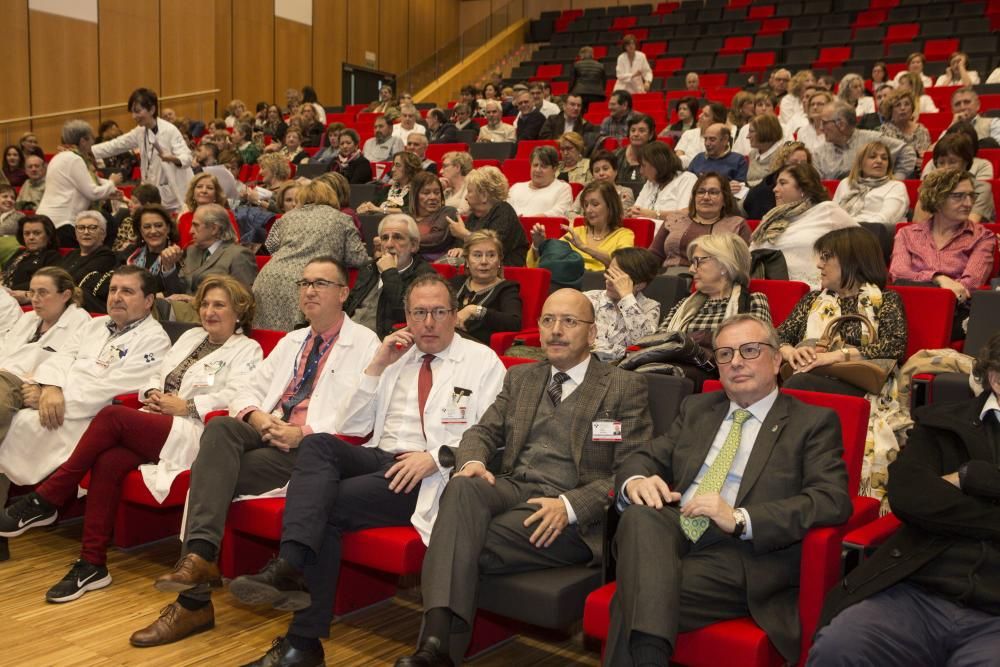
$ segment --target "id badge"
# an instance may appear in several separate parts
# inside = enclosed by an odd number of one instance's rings
[[[213,386],[215,382],[215,373],[210,373],[199,377],[193,381],[193,388],[208,388]]]
[[[622,442],[622,425],[621,421],[611,420],[601,420],[592,422],[592,440],[596,441],[617,442]]]
[[[452,396],[448,406],[442,409],[442,424],[467,424],[466,412],[471,394],[471,390],[459,387],[454,387]]]

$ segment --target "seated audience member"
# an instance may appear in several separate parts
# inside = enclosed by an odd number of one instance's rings
[[[385,214],[405,212],[410,204],[410,192],[413,179],[422,171],[420,158],[412,152],[404,151],[396,154],[392,161],[392,167],[389,173],[390,179],[388,186],[380,188],[375,192],[375,201],[361,203],[357,209],[358,214],[381,213]]]
[[[24,211],[35,211],[42,199],[44,194],[46,181],[46,165],[43,157],[36,155],[28,155],[25,159],[25,171],[27,179],[21,187],[17,194],[16,209]]]
[[[789,142],[780,146],[771,160],[771,171],[756,185],[750,187],[744,198],[739,202],[748,219],[759,220],[776,205],[774,189],[778,175],[783,167],[798,164],[812,164],[812,157],[810,151],[800,142]]]
[[[24,167],[24,155],[20,147],[15,145],[8,145],[4,150],[4,157],[2,167],[2,174],[4,179],[13,187],[19,187],[28,179]]]
[[[906,142],[920,157],[931,145],[931,140],[928,129],[917,120],[913,92],[906,90],[897,90],[886,96],[880,108],[885,120],[878,129],[883,135]]]
[[[341,134],[345,128],[343,123],[331,123],[325,130],[321,150],[309,158],[308,163],[313,164],[329,165],[339,155],[340,149],[340,138]],[[360,139],[356,143],[360,143]]]
[[[454,239],[450,236],[449,219],[455,219],[458,215],[456,209],[443,205],[444,196],[440,181],[434,174],[424,171],[416,175],[411,184],[411,193],[408,213],[414,218],[420,231],[420,240],[419,255],[427,261],[435,261],[447,252],[454,244]]]
[[[150,184],[143,183],[134,187],[127,203],[127,207],[116,214],[109,224],[107,237],[111,240],[110,246],[114,252],[120,253],[136,242],[135,231],[133,220],[137,211],[147,204],[154,204],[159,205],[161,201],[158,188]]]
[[[370,161],[359,150],[360,137],[356,131],[350,128],[344,128],[339,135],[339,150],[335,157],[330,161],[330,170],[341,174],[352,184],[361,184],[371,182],[372,174]]]
[[[159,591],[180,593],[177,600],[163,609],[157,621],[131,635],[132,646],[147,647],[170,643],[215,626],[211,590],[222,585],[216,559],[231,498],[241,495],[257,495],[286,486],[299,453],[302,440],[311,433],[342,433],[338,407],[346,397],[354,395],[364,369],[379,347],[375,334],[345,317],[341,306],[348,295],[346,268],[336,259],[317,255],[305,265],[297,280],[299,306],[310,326],[285,335],[262,363],[237,377],[235,393],[228,402],[229,416],[211,420],[202,434],[192,468],[181,558],[173,570],[157,578],[154,585]]]
[[[284,140],[279,148],[276,149],[276,154],[288,163],[297,164],[301,163],[309,157],[308,153],[303,149],[302,142],[303,135],[301,130],[297,126],[293,125],[286,131]],[[278,144],[272,143],[266,148],[270,149],[273,146],[278,146]]]
[[[909,198],[904,184],[894,178],[892,157],[887,147],[879,140],[867,145],[858,153],[853,167],[848,177],[840,181],[833,197],[833,202],[839,206],[857,222],[881,223],[891,228],[894,234],[896,224],[905,220],[909,204]]]
[[[730,107],[727,120],[727,126],[733,131],[733,150],[735,150],[735,140],[743,129],[755,115],[755,95],[747,91],[743,90],[737,93],[733,97]]]
[[[567,182],[556,179],[556,171],[559,167],[559,154],[552,146],[538,146],[531,152],[531,181],[516,183],[509,188],[508,201],[519,216],[566,217],[573,200],[572,190]]]
[[[801,647],[798,599],[801,542],[811,528],[842,523],[852,514],[847,472],[843,461],[840,423],[834,410],[805,404],[778,391],[776,376],[781,362],[774,328],[750,314],[730,316],[718,326],[713,342],[723,390],[688,396],[669,431],[628,456],[616,471],[614,486],[621,515],[614,541],[618,562],[618,586],[612,601],[606,663],[610,665],[668,665],[679,634],[720,621],[750,615],[785,660],[795,662]],[[766,454],[767,466],[758,465]]]
[[[458,141],[457,127],[450,121],[446,112],[439,108],[435,108],[428,111],[426,118],[427,126],[427,134],[425,135],[428,143],[454,143]]]
[[[80,290],[83,309],[91,313],[105,313],[107,301],[110,274],[118,264],[118,259],[114,251],[104,243],[106,235],[106,220],[98,211],[88,210],[78,214],[75,221],[77,247],[60,259],[58,266],[68,272]]]
[[[838,88],[838,95],[839,99],[855,109],[856,116],[860,117],[875,111],[873,99],[866,95],[863,78],[859,74],[853,73],[848,73],[841,78]]]
[[[972,222],[987,222],[993,220],[996,214],[991,185],[988,181],[994,177],[993,164],[988,160],[976,157],[978,141],[970,123],[958,123],[935,144],[932,155],[932,160],[926,163],[920,178],[925,179],[937,170],[952,168],[970,172],[973,176],[976,199],[969,217]],[[918,200],[914,209],[913,220],[918,222],[926,220],[931,217]]]
[[[736,183],[746,182],[748,165],[746,156],[731,151],[731,135],[728,127],[720,123],[716,123],[706,128],[703,137],[705,151],[695,156],[688,166],[688,171],[698,175],[706,173],[717,173]]]
[[[908,72],[902,74],[897,83],[899,90],[906,90],[911,92],[917,102],[917,109],[919,113],[938,113],[939,110],[931,97],[924,93],[924,85],[916,74]]]
[[[295,612],[286,635],[275,641],[261,660],[263,665],[325,665],[321,639],[329,636],[341,559],[341,536],[346,532],[383,526],[414,526],[427,542],[438,511],[438,498],[448,482],[452,459],[450,448],[457,447],[464,431],[477,422],[490,407],[501,388],[506,371],[491,349],[455,335],[457,321],[454,296],[445,280],[433,272],[418,279],[406,293],[408,329],[388,335],[366,367],[356,390],[337,410],[341,434],[372,435],[371,446],[358,447],[327,433],[309,435],[301,442],[289,485],[279,553],[259,574],[237,577],[229,587],[236,598],[247,604],[266,604]],[[461,405],[459,416],[452,414]]]
[[[688,246],[701,236],[721,233],[734,233],[741,237],[745,243],[750,243],[751,231],[741,216],[727,178],[711,172],[698,176],[692,188],[687,208],[675,211],[668,211],[649,248],[667,273],[687,272],[689,264]]]
[[[584,214],[584,225],[579,227],[569,224],[561,226],[566,232],[561,239],[569,243],[573,250],[583,257],[585,270],[594,271],[605,271],[611,262],[611,255],[616,249],[634,246],[634,232],[622,225],[623,213],[619,196],[611,183],[595,181],[585,187],[581,194]],[[537,224],[531,230],[532,246],[528,259],[528,266],[537,266],[542,246],[546,239],[544,225]]]
[[[814,166],[824,180],[839,180],[848,175],[856,159],[858,152],[873,141],[880,141],[888,147],[895,162],[895,173],[897,178],[904,179],[910,174],[914,173],[918,160],[913,147],[903,141],[886,136],[878,132],[856,129],[857,117],[848,105],[838,101],[825,107],[822,112],[822,127],[827,142],[815,150],[813,157]]]
[[[976,196],[973,177],[969,172],[951,168],[937,170],[924,180],[918,193],[922,209],[931,215],[930,219],[906,226],[896,234],[889,271],[893,281],[910,281],[931,283],[954,292],[959,303],[956,313],[953,339],[963,338],[960,323],[968,313],[968,301],[973,290],[988,282],[992,269],[997,235],[969,219]]]
[[[628,122],[628,145],[618,149],[616,156],[618,163],[618,181],[622,183],[629,183],[641,180],[641,149],[655,139],[655,123],[651,117],[645,114],[634,113]]]
[[[615,90],[608,98],[608,105],[609,115],[601,121],[599,137],[622,139],[628,136],[629,130],[629,123],[634,115],[632,108],[632,96],[625,90]]]
[[[111,277],[107,307],[110,316],[86,319],[73,327],[66,341],[44,357],[30,377],[31,386],[22,390],[21,400],[5,400],[0,419],[5,433],[0,445],[0,472],[13,483],[24,486],[38,484],[67,459],[93,417],[118,394],[137,391],[149,374],[156,371],[170,345],[168,336],[150,314],[154,298],[152,281],[146,272],[136,267],[119,267]],[[50,296],[75,292],[66,282],[64,271],[47,274],[56,278],[51,286],[62,290]],[[14,522],[23,528],[25,516]],[[45,289],[44,282],[34,289]]]
[[[360,218],[357,213],[350,205],[350,185],[345,177],[339,173],[332,171],[321,175],[314,180],[325,183],[335,192],[337,199],[340,204],[339,211],[350,217],[360,236],[363,232]],[[298,204],[295,200],[298,184],[294,183],[295,187],[291,196],[285,195],[285,212],[297,208]]]
[[[457,218],[449,221],[451,234],[456,240],[456,247],[449,251],[448,256],[455,258],[464,256],[464,252],[458,243],[463,243],[470,233],[481,230],[493,230],[502,242],[504,266],[525,266],[528,243],[516,211],[507,200],[508,194],[508,185],[506,177],[497,167],[485,166],[471,171],[466,178],[469,213],[464,220]]]
[[[590,104],[595,101],[603,101],[606,96],[606,85],[607,77],[603,64],[594,58],[594,49],[589,46],[583,46],[579,50],[577,59],[574,63],[569,84],[569,93],[566,99],[567,104],[570,97],[579,98],[584,114],[588,109]]]
[[[573,132],[579,134],[586,149],[582,152],[589,153],[598,135],[599,128],[588,121],[582,116],[583,110],[583,103],[579,95],[568,94],[565,98],[561,112],[547,118],[539,134],[539,139],[556,139],[568,133]]]
[[[699,102],[698,98],[692,97],[685,97],[678,100],[676,106],[676,112],[678,121],[670,125],[661,132],[659,136],[664,136],[671,135],[678,136],[686,131],[695,128],[699,106]]]
[[[954,117],[952,126],[963,121],[972,124],[977,136],[981,140],[991,138],[1000,143],[1000,118],[989,118],[979,115],[981,104],[978,94],[971,88],[965,87],[957,90],[951,96],[951,106]]]
[[[907,68],[898,72],[893,78],[893,82],[898,85],[905,76],[911,73],[915,75],[925,88],[933,86],[933,80],[924,73],[924,67],[926,63],[926,58],[921,52],[912,52],[906,59]]]
[[[14,188],[8,184],[0,184],[0,235],[9,236],[16,234],[18,227],[18,221],[25,215],[16,208],[16,198],[17,194]]]
[[[365,108],[365,112],[372,113],[386,114],[393,110],[398,112],[398,103],[395,98],[392,86],[386,85],[382,85],[379,90],[379,94],[378,99],[374,100]]]
[[[231,136],[233,148],[237,151],[241,159],[244,164],[255,164],[262,151],[260,147],[253,140],[253,127],[248,123],[240,122],[235,125]]]
[[[3,321],[0,325],[0,397],[3,408],[0,414],[0,443],[4,440],[16,411],[26,407],[36,407],[39,388],[34,382],[35,372],[50,355],[65,351],[70,346],[78,330],[89,323],[91,317],[81,308],[82,302],[71,276],[58,267],[43,267],[36,272],[31,281],[31,312],[24,313],[12,297],[2,290]],[[0,474],[0,507],[7,503],[10,482],[6,476]],[[10,535],[5,534],[0,539],[0,561],[9,560],[7,539]],[[15,520],[13,530],[8,526],[0,526],[0,531],[15,532],[20,530]]]
[[[116,171],[121,174],[124,179],[130,180],[135,167],[139,166],[139,160],[137,155],[131,152],[127,152],[107,157],[98,161],[98,166],[106,175]],[[116,121],[109,119],[102,122],[99,127],[96,142],[101,143],[114,139],[122,135],[122,131]]]
[[[227,128],[235,128],[246,111],[246,104],[242,100],[234,99],[230,103],[226,110],[226,114],[224,121]]]
[[[705,145],[703,139],[703,134],[711,125],[719,123],[726,124],[728,116],[728,110],[723,104],[708,101],[699,113],[698,120],[694,128],[683,133],[675,146],[675,150],[685,170],[695,156],[705,151]]]
[[[615,469],[629,452],[647,447],[652,433],[645,379],[594,359],[589,350],[597,335],[592,304],[578,290],[560,289],[546,299],[539,322],[545,361],[510,368],[499,396],[475,427],[465,431],[455,456],[455,473],[444,492],[423,567],[422,581],[424,621],[416,655],[398,660],[397,666],[459,664],[469,642],[475,611],[479,578],[494,571],[526,571],[602,560],[602,526]],[[620,438],[594,443],[590,424],[609,418],[621,423]],[[494,476],[486,467],[503,446],[503,473]],[[567,433],[580,434],[570,443]]]
[[[240,242],[249,245],[262,243],[266,234],[266,224],[278,213],[282,212],[283,202],[275,196],[278,188],[290,178],[291,170],[289,163],[278,153],[265,153],[258,160],[260,182],[257,187],[249,187],[243,193],[240,204],[234,210],[240,230]]]
[[[968,70],[968,57],[965,53],[959,52],[953,52],[950,57],[948,66],[944,73],[939,76],[935,82],[936,87],[943,87],[957,86],[968,87],[980,84],[980,78],[978,72]]]
[[[427,131],[425,126],[417,122],[420,113],[413,104],[403,103],[400,107],[399,122],[394,125],[392,129],[392,135],[398,138],[405,145],[410,134],[415,133],[425,135]]]
[[[266,119],[263,125],[263,132],[265,136],[269,136],[278,142],[282,142],[288,127],[282,116],[281,109],[276,105],[270,105],[267,110]]]
[[[522,302],[519,283],[503,278],[503,245],[497,234],[491,230],[482,230],[469,234],[464,243],[465,275],[455,275],[450,281],[458,302],[457,327],[461,335],[489,346],[492,333],[508,331],[519,331],[522,327]]]
[[[659,262],[649,251],[641,248],[627,247],[615,250],[611,255],[611,261],[605,273],[605,289],[584,292],[594,308],[597,334],[592,350],[599,360],[610,363],[618,362],[625,356],[627,347],[635,344],[641,338],[655,332],[660,318],[660,303],[644,295],[643,291],[657,275]]]
[[[786,320],[778,327],[779,353],[795,372],[783,383],[783,387],[830,393],[864,396],[865,390],[846,381],[825,375],[823,368],[841,361],[877,359],[892,360],[902,363],[906,357],[907,329],[906,317],[902,301],[897,293],[886,289],[887,273],[881,247],[873,234],[862,228],[848,228],[830,232],[817,239],[814,249],[820,274],[820,289],[811,291],[802,297]],[[857,321],[845,323],[838,331],[844,342],[844,348],[831,351],[818,350],[815,344],[824,334],[829,323],[838,317],[857,314],[864,316],[873,324],[874,332]]]
[[[633,190],[629,186],[617,184],[617,159],[614,154],[603,150],[598,150],[589,158],[589,168],[591,176],[590,182],[599,181],[612,183],[619,195],[624,211],[629,211],[634,204],[635,199]],[[570,209],[570,216],[581,216],[583,212],[581,196],[582,192],[576,196]]]
[[[298,117],[301,134],[301,142],[302,146],[315,147],[319,146],[325,130],[323,123],[318,121],[315,108],[310,104],[303,104],[299,109]],[[287,142],[287,132],[286,134],[286,144]]]
[[[559,172],[557,177],[561,180],[571,183],[587,184],[592,178],[589,168],[589,159],[584,157],[585,147],[583,137],[575,132],[567,132],[559,137],[559,148],[561,159],[559,165]]]
[[[516,141],[516,130],[514,126],[502,121],[502,106],[498,100],[487,100],[483,107],[483,112],[487,120],[486,124],[480,127],[477,142],[512,142]]]
[[[815,74],[809,70],[799,70],[791,79],[788,85],[788,93],[782,97],[779,103],[779,118],[792,132],[796,132],[800,127],[806,125],[808,121],[804,104],[807,90],[816,86]]]
[[[691,192],[698,178],[695,174],[684,170],[682,162],[670,146],[661,141],[652,141],[644,147],[640,156],[641,170],[645,183],[634,204],[626,213],[631,217],[643,217],[661,221],[668,212],[682,209],[690,200]]]
[[[184,203],[185,213],[195,212],[201,205],[214,204],[226,207],[228,203],[222,188],[217,178],[212,173],[199,173],[192,178],[188,185]]]
[[[1000,393],[1000,336],[994,335],[978,354],[972,374],[985,390],[978,397],[959,402],[937,402],[914,411],[915,425],[897,459],[889,466],[888,499],[901,525],[878,549],[829,592],[819,623],[819,631],[807,662],[813,667],[901,662],[930,665],[990,663],[1000,650],[1000,621],[995,604],[996,538],[994,532],[996,456],[998,397]]]
[[[748,129],[747,136],[750,149],[747,158],[747,168],[745,182],[750,187],[756,186],[769,174],[774,170],[776,157],[780,149],[784,145],[782,128],[776,116],[772,114],[764,114],[753,117],[747,125]]]
[[[289,298],[289,285],[301,275],[311,259],[318,256],[332,257],[348,268],[362,267],[369,259],[366,248],[350,217],[339,211],[339,202],[333,189],[323,182],[313,181],[300,187],[296,196],[298,207],[276,220],[264,243],[272,258],[263,267],[253,282],[253,290],[257,307],[254,323],[255,328],[290,332],[300,321],[300,306]]]
[[[47,602],[60,603],[74,601],[89,591],[106,587],[113,581],[107,567],[107,550],[115,524],[124,478],[141,464],[154,464],[153,470],[140,469],[149,492],[159,501],[165,499],[175,476],[190,467],[196,455],[205,416],[213,410],[226,409],[237,388],[236,379],[262,361],[262,352],[257,342],[236,331],[249,327],[253,312],[253,300],[247,288],[229,277],[217,276],[204,281],[194,300],[201,317],[201,326],[186,331],[163,357],[163,361],[142,379],[139,398],[145,404],[142,410],[114,404],[101,409],[85,429],[69,458],[30,494],[24,495],[0,515],[0,535],[13,536],[31,528],[51,524],[57,518],[58,508],[74,498],[83,476],[90,475],[80,556],[67,575],[46,593]]]
[[[888,121],[888,117],[882,114],[882,105],[889,95],[893,93],[895,89],[893,85],[889,83],[884,83],[875,85],[874,100],[875,112],[866,114],[858,119],[857,127],[861,129],[872,130],[879,130],[882,125]],[[915,100],[913,105],[915,109]]]
[[[695,93],[701,93],[700,78],[697,72],[690,71],[685,76],[685,90]]]
[[[155,287],[154,293],[164,292],[163,276],[164,272],[173,268],[183,255],[183,251],[178,244],[179,236],[176,224],[167,210],[157,205],[147,205],[138,210],[133,217],[133,225],[136,241],[118,255],[119,264],[132,265],[147,270]]]
[[[92,207],[95,202],[110,199],[122,199],[117,187],[123,179],[120,173],[112,173],[109,179],[99,178],[90,150],[94,143],[93,129],[84,121],[72,120],[63,125],[61,136],[62,142],[67,148],[52,158],[47,170],[45,192],[35,212],[49,217],[56,226],[59,237],[59,244],[65,247],[72,247],[75,242],[73,224],[77,214]]]
[[[205,167],[218,165],[219,161],[219,157],[221,153],[219,146],[209,141],[207,137],[195,148],[192,163],[194,173],[202,173]],[[233,151],[239,154],[233,147],[228,147],[226,151]],[[240,159],[242,163],[242,155]]]
[[[473,168],[473,161],[471,156],[468,152],[453,151],[443,154],[441,163],[439,179],[444,192],[445,206],[455,208],[459,215],[469,215],[469,205],[466,199],[467,191],[467,185],[466,178]]]
[[[553,102],[548,99],[551,95],[551,91],[547,82],[532,82],[529,87],[529,91],[531,95],[534,106],[546,119],[560,113],[559,107]]]
[[[819,287],[820,277],[813,256],[813,248],[817,239],[825,233],[838,229],[857,226],[857,222],[829,199],[829,195],[815,170],[809,164],[799,164],[781,168],[774,189],[776,206],[764,216],[751,238],[751,251],[762,250],[779,250],[787,267],[788,280],[805,282],[815,289]]]
[[[42,267],[59,265],[62,256],[58,250],[58,237],[52,221],[45,215],[32,214],[19,218],[16,239],[21,248],[7,261],[0,276],[4,288],[23,305],[28,304],[31,299],[29,291],[31,277]]]
[[[438,174],[438,164],[434,161],[426,157],[428,145],[428,141],[425,135],[414,133],[410,133],[407,139],[404,151],[414,154],[420,162],[421,169],[432,174]]]
[[[379,221],[375,258],[360,267],[354,286],[343,307],[346,314],[355,322],[375,332],[381,340],[391,332],[394,326],[406,320],[403,296],[411,283],[421,274],[433,272],[433,267],[417,253],[420,241],[420,232],[414,219],[405,214],[390,214]]]
[[[616,66],[616,77],[615,90],[624,90],[634,95],[648,91],[653,79],[653,73],[645,54],[637,49],[637,41],[635,36],[630,34],[623,37],[622,44],[623,52],[618,56]]]
[[[374,136],[365,141],[362,151],[363,155],[370,163],[391,161],[396,154],[403,151],[404,145],[400,139],[392,134],[391,123],[383,116],[376,119],[374,125]]]
[[[815,151],[827,141],[823,129],[823,109],[834,101],[834,96],[827,91],[816,90],[809,97],[806,105],[807,123],[801,126],[795,133],[796,139],[804,144],[811,151]]]
[[[535,106],[531,94],[527,91],[520,91],[514,99],[518,110],[514,123],[516,141],[531,140],[537,140],[546,118]]]
[[[466,130],[473,131],[479,133],[479,126],[473,119],[472,109],[476,110],[476,116],[481,117],[478,104],[471,106],[465,103],[458,103],[451,111],[451,121],[455,126],[456,130],[460,132]]]

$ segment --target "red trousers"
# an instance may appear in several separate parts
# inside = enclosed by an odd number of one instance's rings
[[[104,408],[95,416],[68,460],[37,488],[36,492],[46,501],[58,507],[74,497],[80,482],[87,473],[91,473],[85,512],[81,554],[82,559],[95,565],[105,565],[107,548],[111,538],[121,495],[123,481],[127,474],[142,464],[156,462],[169,433],[173,417],[143,412],[125,406],[113,405]]]

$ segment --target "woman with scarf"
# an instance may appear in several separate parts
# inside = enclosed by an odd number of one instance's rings
[[[56,231],[52,222],[47,216],[35,214],[20,218],[16,239],[23,249],[18,250],[4,266],[0,282],[20,304],[25,305],[31,302],[30,281],[35,272],[43,267],[58,265],[61,259],[56,238]]]
[[[95,202],[108,199],[121,199],[122,195],[117,187],[122,181],[122,173],[112,173],[107,181],[97,175],[95,162],[91,150],[95,140],[92,128],[86,121],[72,119],[64,124],[61,133],[61,138],[64,149],[52,158],[47,169],[45,190],[36,213],[48,216],[56,226],[60,244],[64,247],[76,247],[74,222],[79,213],[93,207]]]
[[[402,152],[394,156],[391,171],[391,179],[388,187],[379,189],[375,194],[375,202],[364,202],[357,207],[358,214],[380,213],[403,213],[408,209],[410,198],[411,183],[413,179],[422,169],[420,160],[414,153]]]
[[[848,228],[830,232],[818,238],[813,247],[820,273],[820,289],[809,292],[801,298],[791,314],[777,329],[782,357],[794,369],[794,374],[784,383],[783,387],[864,397],[865,390],[839,379],[825,376],[822,369],[834,363],[853,360],[888,359],[902,362],[906,356],[907,328],[904,308],[899,294],[885,289],[888,276],[881,249],[873,234],[861,228]],[[846,347],[835,351],[820,351],[814,345],[834,318],[851,314],[862,314],[874,325],[874,333],[857,320],[846,323],[839,329]]]
[[[359,135],[353,128],[342,129],[339,135],[339,150],[336,156],[330,161],[330,170],[342,174],[351,184],[362,184],[370,182],[372,178],[371,166],[369,160],[363,156],[359,148],[360,139]]]
[[[896,224],[905,220],[910,201],[904,183],[894,179],[893,171],[894,161],[888,148],[881,142],[875,141],[868,144],[858,153],[849,176],[840,182],[833,197],[833,202],[838,205],[858,222],[877,222],[890,227],[894,234]]]
[[[444,205],[444,196],[441,184],[437,176],[423,170],[415,176],[411,184],[411,195],[407,213],[414,218],[420,231],[420,240],[419,255],[426,261],[436,261],[447,253],[454,246],[454,239],[451,235],[449,219],[456,219],[458,214],[455,208]]]
[[[783,168],[779,171],[774,188],[776,206],[765,215],[751,237],[750,250],[776,250],[782,253],[787,269],[787,279],[806,283],[815,288],[819,288],[819,272],[812,259],[813,246],[818,238],[829,231],[849,227],[856,227],[857,223],[837,205],[829,201],[829,195],[816,170],[810,164],[795,164]]]
[[[163,274],[175,270],[177,264],[183,256],[183,251],[178,244],[179,235],[176,225],[167,210],[159,205],[152,204],[141,207],[133,217],[133,228],[137,242],[131,245],[119,255],[122,263],[141,267],[147,270],[154,277],[157,286],[156,293],[164,292]]]

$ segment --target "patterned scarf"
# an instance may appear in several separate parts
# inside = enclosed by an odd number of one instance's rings
[[[766,214],[752,236],[751,244],[774,243],[793,222],[797,218],[813,207],[814,203],[806,197],[798,202],[776,206]]]
[[[699,290],[683,301],[683,305],[676,311],[666,327],[661,326],[660,331],[669,331],[684,332],[708,299],[706,295]],[[725,319],[738,313],[742,286],[734,283],[725,312]]]
[[[153,275],[160,275],[160,256],[158,252],[151,265],[146,266],[152,253],[148,252],[147,246],[141,245],[127,259],[126,264],[133,265],[146,269]]]
[[[823,335],[829,322],[842,315],[840,300],[834,292],[824,289],[814,301],[807,316],[805,340],[817,340]],[[882,304],[882,291],[874,284],[867,283],[861,286],[858,297],[858,313],[867,317],[872,323],[877,333],[879,323],[878,314]],[[856,325],[861,328],[860,347],[870,344],[870,333],[867,328],[862,325]],[[850,327],[856,323],[850,323],[846,326]]]
[[[339,169],[342,170],[346,169],[350,162],[356,159],[360,154],[360,150],[355,150],[353,153],[345,158],[342,154],[338,152],[337,156],[339,164]]]
[[[860,213],[864,205],[864,198],[873,190],[883,186],[891,180],[891,174],[881,178],[871,178],[863,177],[852,183],[848,178],[849,189],[846,196],[840,204],[845,211],[852,216]]]

